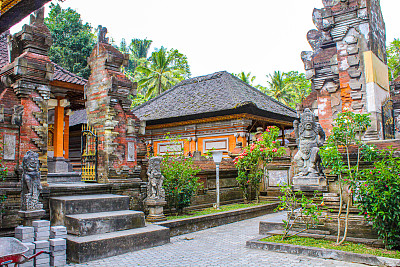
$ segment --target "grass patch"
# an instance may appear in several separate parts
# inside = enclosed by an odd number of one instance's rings
[[[167,216],[167,220],[181,219],[199,216],[211,214],[228,211],[257,206],[272,203],[274,202],[268,201],[263,201],[258,203],[240,204],[236,204],[222,205],[219,210],[214,209],[213,207],[204,209],[203,210],[195,211],[188,212],[187,214],[178,216]]]
[[[340,246],[336,246],[334,241],[321,239],[317,239],[305,237],[299,237],[297,236],[291,237],[285,240],[282,240],[282,236],[277,235],[266,238],[259,240],[262,241],[289,244],[302,246],[315,247],[327,249],[331,249],[362,254],[367,254],[384,257],[400,259],[400,251],[394,250],[388,250],[380,248],[373,248],[363,244],[349,242],[345,242]]]

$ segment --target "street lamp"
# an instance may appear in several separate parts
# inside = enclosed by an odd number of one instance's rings
[[[219,209],[220,204],[219,187],[219,167],[222,160],[223,152],[224,151],[212,151],[212,153],[213,159],[216,165],[216,209]]]

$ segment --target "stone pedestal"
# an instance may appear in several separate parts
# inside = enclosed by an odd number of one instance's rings
[[[146,200],[145,203],[147,206],[149,210],[149,214],[146,218],[146,221],[151,222],[155,222],[164,221],[166,220],[166,216],[163,213],[163,206],[167,205],[166,204],[166,201],[162,200]]]
[[[297,176],[293,177],[293,189],[296,191],[311,192],[316,191],[327,192],[328,188],[327,184],[327,180],[325,177],[321,176]]]
[[[72,165],[69,164],[69,162],[67,162],[65,158],[61,157],[56,157],[52,159],[49,159],[48,162],[48,167],[49,173],[67,173],[72,171]]]
[[[32,222],[37,220],[41,220],[45,215],[45,210],[41,209],[40,210],[24,211],[20,210],[18,213],[18,215],[22,218],[24,227],[25,226],[32,226]]]

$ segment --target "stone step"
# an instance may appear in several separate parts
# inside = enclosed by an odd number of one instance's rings
[[[165,244],[170,242],[169,232],[169,228],[155,225],[148,225],[148,226],[131,230],[119,231],[111,233],[97,235],[85,236],[80,237],[72,235],[67,235],[67,255],[69,260],[73,262],[81,263],[113,256]],[[151,262],[150,257],[148,262]]]
[[[50,217],[52,225],[64,225],[64,217],[67,215],[81,214],[88,213],[104,212],[124,210],[129,210],[129,196],[125,196],[109,194],[95,194],[91,195],[80,195],[72,196],[50,197]]]
[[[144,213],[140,211],[124,210],[123,211],[101,212],[97,213],[93,213],[70,215],[65,215],[65,225],[69,234],[80,236],[84,236],[108,233],[116,231],[127,230],[146,226],[145,225],[145,220]]]
[[[68,173],[49,173],[47,179],[48,183],[71,183],[80,182],[81,180],[81,174],[77,172],[70,172]]]

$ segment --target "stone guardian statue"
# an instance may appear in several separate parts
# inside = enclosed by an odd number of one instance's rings
[[[42,187],[40,181],[40,177],[41,175],[39,169],[39,158],[38,153],[32,151],[28,151],[25,155],[23,159],[22,166],[23,171],[22,174],[22,205],[22,210],[28,211],[39,210],[43,208],[43,205],[39,201],[39,196],[42,190]]]
[[[162,221],[167,220],[163,213],[163,208],[166,204],[165,197],[165,191],[162,186],[163,184],[164,177],[161,172],[162,157],[151,157],[149,160],[149,164],[147,174],[148,178],[147,189],[147,197],[144,201],[145,205],[149,208],[149,214],[146,219],[147,221],[151,222]]]
[[[315,190],[321,190],[320,186],[326,186],[326,179],[325,179],[322,167],[321,159],[318,153],[325,140],[325,133],[321,125],[317,122],[316,117],[310,109],[305,109],[303,113],[300,116],[300,122],[296,119],[293,124],[298,147],[298,151],[294,157],[294,161],[297,167],[297,170],[293,179],[293,183],[294,187],[304,191],[311,186]],[[302,189],[298,188],[302,186]]]

